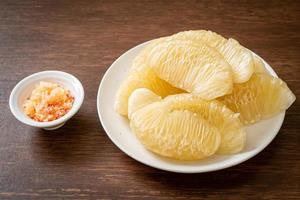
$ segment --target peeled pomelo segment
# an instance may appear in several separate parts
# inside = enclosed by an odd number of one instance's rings
[[[196,43],[204,43],[216,49],[224,58],[230,65],[232,69],[233,73],[233,81],[236,83],[247,82],[253,73],[253,60],[252,53],[247,49],[241,45],[235,40],[231,38],[227,40],[227,39],[216,33],[210,31],[202,30],[196,30],[194,31],[188,31],[180,32],[171,36],[169,40],[175,39],[184,40],[190,40]]]
[[[116,95],[116,98],[114,107],[117,112],[122,115],[127,116],[128,112],[128,99],[131,94],[135,89],[140,88],[147,88],[151,90],[160,96],[164,97],[171,94],[174,94],[183,92],[183,91],[170,85],[170,84],[163,80],[158,77],[153,70],[149,67],[143,67],[143,70],[136,70],[131,72],[128,76],[123,82],[119,88]]]
[[[165,81],[159,78],[155,73],[149,66],[146,60],[148,55],[148,51],[153,48],[153,44],[154,45],[161,40],[158,39],[151,41],[151,43],[137,55],[133,61],[128,77],[123,81],[117,92],[116,97],[114,108],[120,114],[126,116],[128,115],[128,99],[131,94],[135,89],[142,88],[147,88],[151,90],[157,94],[162,97],[169,95],[183,92],[182,90],[174,87]]]
[[[132,92],[128,100],[128,117],[130,120],[132,113],[133,113],[142,108],[154,102],[160,101],[162,98],[150,90],[145,88],[138,88]]]
[[[189,31],[185,31],[177,33],[169,37],[168,40],[178,39],[181,40],[187,40],[185,41],[191,40],[195,42],[196,43],[203,43],[203,42],[210,46],[215,48],[218,49],[225,45],[227,41],[227,39],[220,35],[214,32],[205,30],[191,30]]]
[[[172,157],[183,160],[191,160],[192,158],[185,154],[181,157],[180,154],[172,153],[172,151],[177,152],[178,150],[176,146],[168,148],[170,142],[177,143],[180,141],[171,141],[174,139],[169,134],[176,132],[173,128],[179,127],[178,130],[190,130],[192,136],[192,132],[197,131],[187,122],[185,120],[189,119],[192,115],[206,122],[200,122],[202,123],[209,124],[211,128],[215,130],[220,134],[221,140],[218,148],[216,151],[220,154],[226,154],[239,152],[243,149],[245,142],[245,133],[242,125],[239,119],[238,114],[234,113],[221,103],[215,100],[211,101],[204,100],[199,97],[188,94],[171,95],[162,100],[158,99],[156,95],[146,89],[138,89],[132,93],[129,101],[129,105],[137,108],[128,108],[135,111],[130,114],[131,123],[134,131],[142,141],[142,142],[148,149],[165,156]],[[145,103],[144,108],[140,102],[145,97],[150,95],[152,99],[152,103]],[[165,121],[169,117],[176,112],[176,121]],[[167,146],[160,146],[160,139],[161,135],[166,136],[164,143]],[[203,155],[199,154],[200,156],[194,159],[200,159]],[[178,114],[182,114],[182,118],[177,117]],[[206,152],[211,152],[211,146],[210,149]],[[157,139],[153,137],[157,135]],[[183,150],[178,151],[183,153]],[[192,138],[187,139],[192,140]]]
[[[217,150],[220,144],[221,139],[220,134],[217,129],[212,126],[205,120],[191,111],[185,110],[170,110],[168,105],[160,102],[155,102],[133,113],[131,117],[130,126],[141,142],[146,148],[162,156],[182,160],[198,160],[213,155]]]
[[[146,64],[146,58],[147,56],[146,51],[141,51],[134,59],[132,63],[131,70],[130,68],[131,72],[140,71],[144,71],[142,70],[146,69],[150,67]]]
[[[254,71],[253,68],[254,68],[253,57],[251,52],[247,49],[240,45],[239,42],[231,38],[229,39],[228,39],[225,45],[220,48],[220,52],[231,66],[232,66],[233,74],[233,78],[235,83],[240,83],[248,81],[252,75]]]
[[[190,41],[165,41],[157,44],[151,50],[148,56],[148,63],[151,68],[153,68],[157,75],[162,79],[174,86],[198,95],[204,99],[212,99],[230,93],[232,89],[232,74],[230,66],[216,50],[203,43],[195,44]]]
[[[193,112],[200,116],[204,119],[208,121],[212,126],[216,127],[219,131],[221,135],[221,143],[217,153],[222,154],[230,154],[240,152],[244,148],[246,139],[246,134],[242,124],[239,118],[239,114],[233,112],[223,104],[216,100],[208,101],[202,99],[196,96],[189,94],[180,94],[176,95],[169,96],[164,99],[165,102],[173,105],[173,109],[179,108],[188,110]]]
[[[231,94],[218,98],[229,108],[235,112],[240,113],[240,118],[243,124],[251,124],[256,122],[260,120],[269,118],[289,108],[295,100],[295,96],[288,87],[286,83],[279,78],[273,77],[267,74],[254,74],[248,82],[234,85],[233,91]]]
[[[149,65],[147,65],[147,61],[149,52],[159,43],[163,41],[166,38],[159,38],[151,41],[147,45],[134,59],[132,64],[131,71],[143,71],[144,69],[149,67]]]
[[[267,69],[266,69],[264,64],[262,60],[257,56],[255,55],[253,55],[254,67],[254,72],[257,73],[264,73],[268,74],[268,73]]]
[[[220,147],[217,152],[219,154],[230,154],[237,153],[243,150],[244,147],[246,143],[246,133],[239,118],[239,114],[234,114],[229,112],[227,107],[225,112],[224,115],[226,119],[218,126],[221,133],[222,139]]]
[[[128,99],[130,95],[136,88],[143,87],[144,83],[138,79],[136,75],[132,74],[131,74],[122,82],[116,94],[116,98],[114,103],[114,107],[115,111],[121,115],[127,116],[128,112]]]

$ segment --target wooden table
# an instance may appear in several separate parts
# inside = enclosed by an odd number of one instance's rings
[[[215,1],[128,1],[92,1],[71,0],[61,1],[55,0],[43,1],[31,0],[23,1],[1,0],[0,5],[0,199],[125,199],[129,198],[136,199],[266,199],[299,199],[300,165],[300,78],[300,5],[299,1]],[[265,150],[255,157],[237,166],[216,172],[201,174],[177,174],[154,169],[139,163],[122,153],[109,139],[100,124],[96,109],[96,97],[99,83],[103,75],[113,61],[130,48],[142,42],[158,37],[189,29],[210,29],[229,37],[233,37],[265,59],[288,84],[298,98],[294,104],[288,111],[283,125],[277,137]],[[27,126],[16,120],[10,112],[8,104],[9,94],[17,82],[26,76],[42,70],[61,70],[74,74],[82,81],[86,94],[84,103],[79,113],[61,129],[49,132]]]

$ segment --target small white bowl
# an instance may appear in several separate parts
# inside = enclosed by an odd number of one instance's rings
[[[15,86],[10,95],[9,103],[10,109],[13,115],[21,122],[28,125],[35,127],[42,128],[48,130],[53,130],[59,128],[64,125],[66,121],[70,119],[73,115],[77,113],[83,102],[84,98],[84,91],[83,87],[81,83],[77,78],[70,74],[65,72],[59,71],[44,71],[35,73],[27,77],[22,80]],[[24,111],[23,105],[26,100],[30,95],[34,88],[40,81],[47,81],[57,83],[69,90],[75,99],[72,107],[70,111],[60,118],[49,122],[39,122],[35,121],[26,115]]]

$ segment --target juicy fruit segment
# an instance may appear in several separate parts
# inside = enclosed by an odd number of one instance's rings
[[[201,119],[199,116],[195,116],[192,112],[179,110],[168,114],[162,112],[158,110],[151,110],[152,106],[156,105],[151,105],[133,115],[133,120],[130,124],[132,129],[136,134],[139,139],[146,148],[158,154],[163,156],[181,160],[197,160],[213,155],[217,149],[220,143],[220,134],[215,128],[210,126],[206,121]],[[142,116],[144,112],[147,114],[149,121],[155,123],[147,123],[147,121],[139,121],[137,116]],[[143,129],[139,127],[143,125]]]
[[[251,124],[263,119],[269,118],[287,109],[295,100],[295,96],[288,87],[286,83],[280,79],[271,76],[266,74],[254,74],[248,82],[240,84],[235,85],[232,93],[219,99],[229,108],[233,111],[240,113],[240,117],[241,121],[245,124]]]
[[[245,133],[239,121],[238,115],[228,109],[218,101],[206,101],[190,94],[181,94],[169,96],[162,100],[158,99],[156,95],[145,89],[139,89],[133,92],[129,100],[129,110],[133,110],[132,106],[138,107],[131,115],[131,126],[138,137],[147,148],[161,155],[183,160],[191,160],[203,158],[213,154],[217,151],[217,153],[235,153],[243,149],[245,141]],[[140,106],[140,100],[147,96],[154,97],[152,102],[143,107]],[[198,141],[199,139],[204,141]]]
[[[149,42],[145,48],[137,55],[133,61],[133,63],[131,69],[133,71],[141,71],[147,68],[149,68],[149,65],[147,63],[148,56],[150,52],[154,47],[165,39],[166,38],[157,38],[159,39],[155,39]]]
[[[133,131],[146,148],[160,155],[181,160],[195,160],[207,157],[215,153],[219,147],[221,138],[219,132],[206,121],[192,112],[187,110],[172,110],[166,105],[162,104],[159,102],[155,102],[133,113],[131,117],[130,125]]]
[[[195,31],[185,31],[176,34],[170,37],[174,39],[185,40],[190,40],[196,43],[204,43],[216,49],[232,67],[233,75],[233,79],[235,83],[240,83],[248,81],[252,74],[253,74],[253,70],[254,66],[252,53],[246,48],[239,44],[239,42],[231,38],[227,40],[227,39],[216,33],[210,31],[202,30]]]
[[[228,62],[232,67],[234,78],[234,82],[236,83],[240,83],[248,81],[252,75],[254,71],[253,69],[254,67],[252,53],[245,48],[240,45],[239,42],[231,38],[230,38],[224,46],[220,48],[221,55],[222,53]]]
[[[141,88],[134,90],[134,91],[130,96],[128,100],[128,117],[130,120],[132,113],[154,102],[160,101],[162,98],[154,93],[150,90],[145,88]]]
[[[124,81],[117,92],[115,104],[115,109],[119,114],[127,116],[128,112],[128,99],[130,95],[135,89],[140,88],[148,88],[160,96],[164,97],[171,94],[181,93],[183,91],[179,89],[172,86],[168,83],[157,76],[152,69],[146,66],[143,66],[140,68],[144,70],[136,70],[132,71],[129,75]]]
[[[199,115],[209,122],[210,124],[218,129],[221,135],[221,141],[220,146],[217,153],[221,154],[225,154],[236,153],[242,150],[245,144],[246,135],[242,124],[239,119],[239,114],[233,112],[220,102],[215,100],[211,101],[207,101],[200,98],[196,96],[189,94],[177,94],[179,95],[168,96],[163,100],[167,102],[172,103],[174,108],[180,108],[189,110]]]
[[[189,31],[185,31],[177,33],[171,36],[170,38],[174,39],[185,40],[191,40],[197,43],[205,43],[214,48],[218,49],[226,44],[227,40],[227,39],[220,35],[216,33],[211,31],[201,30],[191,30]]]
[[[189,92],[196,94],[205,99],[212,99],[230,93],[232,89],[232,82],[231,69],[227,62],[222,57],[219,53],[212,48],[202,43],[196,45],[192,42],[188,41],[166,41],[158,44],[150,50],[148,57],[148,63],[154,70],[161,79],[165,80],[176,87],[180,88]]]
[[[268,71],[267,71],[263,62],[258,56],[255,55],[253,56],[254,60],[253,58],[254,64],[254,72],[257,73],[264,73],[268,74]]]

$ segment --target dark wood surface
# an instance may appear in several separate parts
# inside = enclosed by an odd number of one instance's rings
[[[300,165],[300,102],[300,1],[171,1],[90,1],[74,0],[24,1],[0,0],[0,199],[137,199],[143,198],[154,199],[299,199]],[[237,166],[216,172],[201,174],[179,174],[161,171],[140,164],[122,153],[107,137],[98,119],[96,108],[96,97],[99,83],[110,64],[126,50],[144,41],[188,29],[210,29],[229,37],[233,37],[265,59],[288,84],[298,98],[294,104],[288,111],[283,125],[277,137],[265,150],[255,157]],[[82,81],[86,94],[84,103],[79,113],[61,129],[49,132],[27,126],[16,120],[10,112],[8,104],[9,94],[17,82],[28,75],[43,70],[61,70],[74,74]]]

